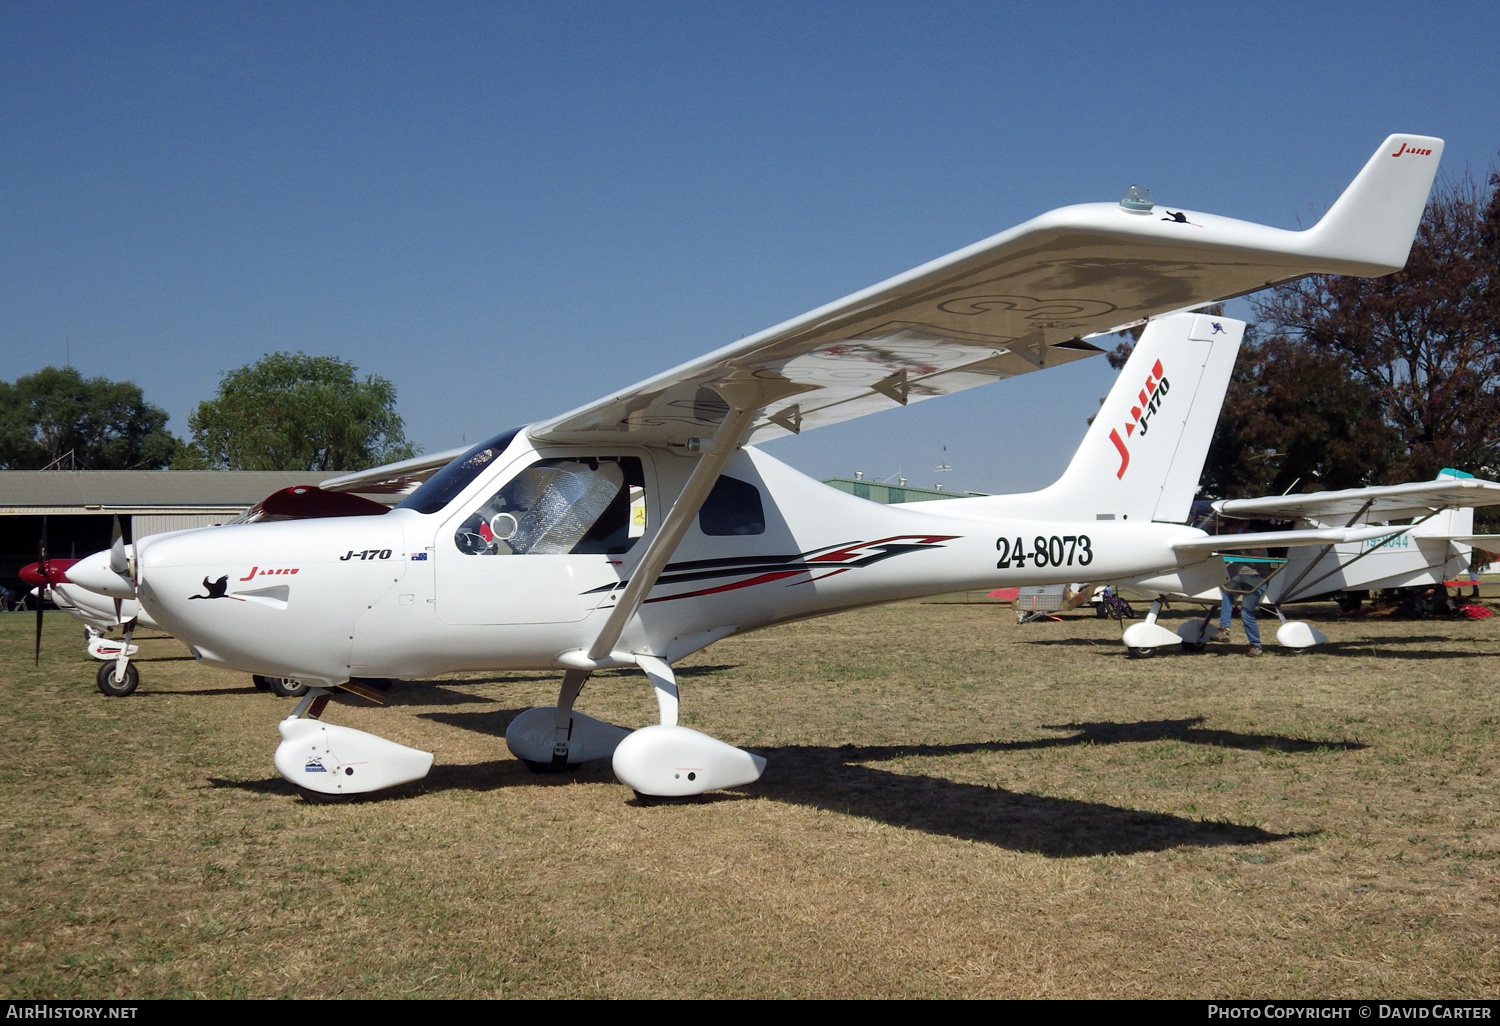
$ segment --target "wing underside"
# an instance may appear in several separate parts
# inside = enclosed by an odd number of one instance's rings
[[[741,442],[760,442],[1085,358],[1103,351],[1087,340],[1146,318],[1236,296],[1313,273],[1383,274],[1402,266],[1435,173],[1442,143],[1416,136],[1391,136],[1320,223],[1300,233],[1164,207],[1141,211],[1110,203],[1065,207],[770,329],[559,417],[530,427],[532,437],[547,441],[679,445],[712,435],[730,407],[721,396],[724,386],[751,386],[757,415]]]

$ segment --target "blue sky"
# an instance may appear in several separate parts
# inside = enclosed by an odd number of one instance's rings
[[[185,435],[189,410],[213,393],[222,374],[278,348],[338,356],[395,382],[409,437],[433,451],[565,410],[1062,204],[1115,199],[1133,181],[1149,186],[1158,202],[1294,228],[1316,220],[1390,131],[1443,136],[1447,172],[1487,174],[1500,147],[1500,4],[638,3],[603,3],[0,3],[0,378],[7,380],[68,359],[87,374],[135,380]],[[771,444],[769,451],[816,477],[852,474],[997,492],[1041,486],[1059,474],[1113,376],[1102,358]]]

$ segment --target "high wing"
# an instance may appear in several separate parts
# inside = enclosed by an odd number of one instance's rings
[[[1096,203],[1061,208],[529,429],[532,438],[549,441],[689,446],[708,435],[731,447],[788,435],[1097,354],[1101,350],[1086,340],[1152,316],[1222,300],[1314,273],[1378,275],[1403,267],[1438,164],[1443,142],[1424,136],[1392,135],[1318,224],[1299,232],[1158,206]],[[732,409],[755,414],[728,439],[719,429]]]
[[[1441,477],[1434,481],[1289,495],[1217,501],[1212,506],[1223,515],[1243,519],[1280,520],[1305,519],[1323,521],[1333,518],[1358,517],[1363,520],[1386,520],[1423,515],[1446,508],[1476,507],[1500,504],[1500,483],[1483,479]]]

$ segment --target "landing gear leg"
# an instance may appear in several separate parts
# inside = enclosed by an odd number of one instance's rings
[[[551,773],[564,772],[578,767],[582,763],[569,763],[568,758],[571,748],[574,723],[574,705],[584,686],[591,676],[592,670],[567,670],[564,674],[554,715],[554,734],[551,760],[544,762],[525,760],[532,772]]]
[[[765,759],[678,724],[679,696],[674,674],[667,662],[652,656],[636,655],[637,662],[652,681],[658,702],[660,723],[633,732],[616,747],[612,761],[615,775],[645,801],[665,797],[684,797],[752,783],[760,777],[766,764]]]
[[[586,669],[571,669],[565,671],[556,706],[529,709],[517,716],[507,728],[505,736],[508,748],[533,771],[540,773],[559,773],[576,769],[588,761],[609,757],[629,731],[593,718],[573,710],[576,699],[593,671]]]
[[[638,657],[639,663],[648,676],[652,683],[658,703],[660,726],[677,727],[680,707],[678,688],[675,681],[675,675],[668,664],[652,657]]]

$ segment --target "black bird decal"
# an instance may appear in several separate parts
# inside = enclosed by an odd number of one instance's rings
[[[227,597],[228,574],[211,583],[205,576],[203,584],[207,594],[191,596],[188,599],[217,599]]]

